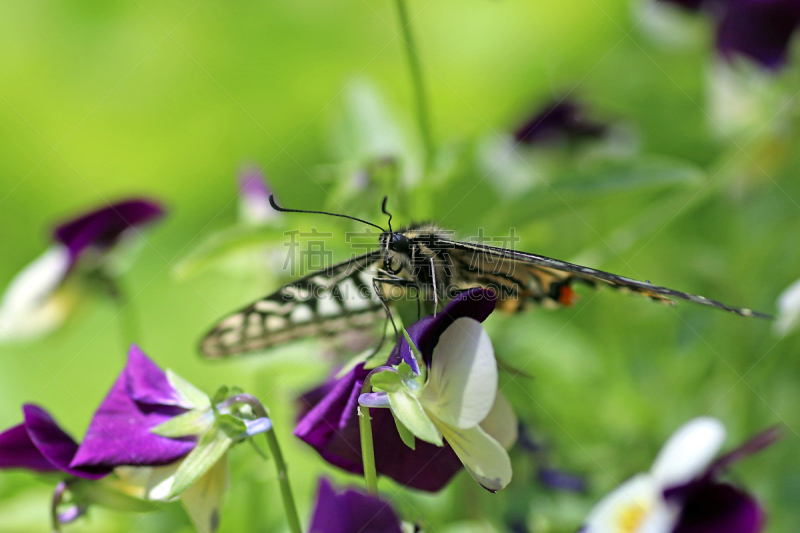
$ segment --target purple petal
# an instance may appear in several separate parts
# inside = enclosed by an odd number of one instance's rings
[[[776,442],[781,437],[781,427],[775,426],[759,433],[740,446],[716,460],[709,467],[705,476],[708,479],[712,479],[720,474],[732,464],[760,451]]]
[[[682,502],[682,509],[678,523],[673,533],[758,533],[763,529],[764,515],[756,501],[749,495],[728,484],[701,481],[666,490],[664,494],[665,499]]]
[[[543,142],[564,140],[572,142],[584,139],[601,137],[607,129],[605,125],[588,120],[585,116],[583,108],[575,102],[565,101],[550,103],[537,113],[514,132],[514,137],[518,143],[531,145]]]
[[[266,180],[261,170],[256,167],[246,168],[240,175],[239,180],[240,197],[239,195],[239,210],[240,218],[246,222],[253,223],[262,223],[270,220],[278,216],[278,212],[273,209],[269,202],[270,191],[267,185]]]
[[[167,404],[149,403],[165,392],[160,389],[167,377],[139,349],[132,349],[129,354],[128,363],[95,413],[71,466],[93,466],[114,467],[123,465],[154,466],[169,464],[182,457],[195,446],[194,439],[172,439],[153,434],[150,429],[185,411],[174,403],[171,395],[165,394]],[[139,403],[131,396],[131,392],[148,401]],[[154,374],[160,374],[162,378],[157,378]]]
[[[256,167],[248,167],[239,175],[239,188],[243,196],[246,197],[264,201],[268,203],[268,199],[271,191],[267,187],[265,178],[261,170]]]
[[[40,472],[55,472],[59,470],[40,452],[31,439],[24,423],[8,429],[0,434],[0,469],[20,468]]]
[[[730,0],[726,7],[718,33],[717,46],[722,54],[728,56],[739,54],[749,57],[767,68],[776,69],[785,64],[792,35],[800,22],[800,3],[795,0]]]
[[[296,436],[311,446],[329,463],[350,472],[363,475],[357,405],[363,381],[369,371],[361,364],[337,381],[328,394],[303,417],[294,432]],[[439,490],[462,468],[462,464],[449,445],[440,447],[417,440],[416,450],[411,450],[401,440],[390,411],[386,409],[375,409],[370,411],[372,419],[376,465],[378,473],[409,487],[432,492]]]
[[[412,325],[408,329],[409,336],[417,347],[425,360],[426,364],[430,364],[433,351],[444,331],[458,318],[469,317],[482,322],[489,316],[496,306],[496,295],[490,290],[479,288],[474,288],[461,293],[448,303],[444,309],[435,316],[428,316]],[[399,362],[398,351],[403,360],[410,365],[415,372],[419,373],[416,361],[407,342],[403,336],[389,358],[390,365]]]
[[[335,373],[320,385],[302,394],[297,398],[296,402],[298,414],[295,421],[298,423],[317,405],[327,396],[333,391],[339,381],[333,377]]]
[[[659,2],[675,4],[692,11],[698,11],[707,0],[658,0]]]
[[[90,248],[108,249],[114,245],[122,233],[128,229],[148,222],[162,215],[164,211],[160,205],[152,201],[143,199],[134,199],[116,203],[96,210],[60,225],[54,231],[54,239],[64,244],[68,249],[73,262],[77,260],[83,252]]]
[[[32,442],[45,458],[56,468],[72,475],[88,479],[98,479],[103,477],[111,471],[107,468],[72,468],[70,465],[78,448],[77,444],[68,434],[64,432],[47,412],[42,408],[32,404],[27,404],[22,407],[25,420],[25,426]]]
[[[141,404],[156,406],[177,406],[191,409],[191,405],[186,405],[178,393],[169,382],[165,373],[151,360],[145,354],[137,345],[133,344],[129,349],[127,366],[125,371],[127,392],[131,399]]]
[[[310,528],[310,533],[401,533],[402,529],[398,518],[391,506],[387,503],[381,500],[354,490],[349,489],[337,494],[327,479],[320,479],[316,505]]]

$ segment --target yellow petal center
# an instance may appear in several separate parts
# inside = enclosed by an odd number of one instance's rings
[[[647,510],[646,506],[637,502],[620,510],[617,521],[618,528],[617,529],[618,533],[635,533],[639,528],[643,522],[647,514]]]

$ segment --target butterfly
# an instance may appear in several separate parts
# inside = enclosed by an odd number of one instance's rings
[[[481,244],[451,240],[449,232],[430,224],[420,224],[393,231],[385,197],[382,209],[389,217],[389,231],[367,221],[341,214],[282,208],[270,197],[270,203],[277,211],[321,214],[351,219],[380,229],[379,248],[291,282],[269,295],[226,317],[207,333],[200,343],[200,353],[209,358],[222,358],[243,353],[262,350],[301,338],[332,335],[348,330],[372,327],[391,316],[390,305],[398,299],[415,298],[419,301],[432,302],[434,311],[458,293],[476,287],[485,287],[495,292],[499,311],[517,312],[536,304],[550,307],[570,305],[577,299],[572,285],[580,284],[596,287],[608,286],[622,291],[640,294],[656,302],[673,304],[675,299],[682,299],[749,317],[772,318],[768,315],[745,308],[733,307],[717,301],[579,265],[535,254]]]

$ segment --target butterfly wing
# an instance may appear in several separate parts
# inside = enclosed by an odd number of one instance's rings
[[[755,316],[763,318],[771,318],[770,316],[747,308],[734,307],[700,296],[686,293],[575,264],[534,254],[477,244],[447,241],[438,244],[450,257],[450,261],[456,265],[455,271],[470,271],[462,280],[465,285],[498,287],[501,310],[516,311],[527,298],[546,305],[562,305],[571,303],[573,296],[571,285],[577,282],[592,286],[610,286],[616,289],[641,294],[653,300],[672,305],[675,298],[722,309],[743,316]]]
[[[370,327],[385,317],[382,305],[373,288],[372,281],[376,275],[381,255],[379,251],[374,251],[337,264],[325,271],[320,271],[287,284],[277,291],[228,316],[205,335],[200,344],[200,352],[207,358],[224,358],[238,354],[261,350],[301,338],[335,334],[348,329]]]

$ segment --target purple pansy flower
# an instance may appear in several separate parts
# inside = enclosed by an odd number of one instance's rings
[[[310,527],[309,533],[401,533],[402,529],[400,521],[391,506],[387,503],[379,499],[351,489],[346,490],[337,494],[328,480],[322,477],[319,483],[316,505]]]
[[[538,111],[514,132],[515,139],[518,143],[532,145],[550,141],[561,142],[571,142],[601,137],[607,130],[606,125],[587,119],[584,107],[573,101],[563,100],[547,104]]]
[[[53,245],[42,255],[18,273],[8,286],[0,303],[0,341],[18,341],[47,334],[61,325],[66,319],[74,304],[76,293],[68,282],[74,272],[92,271],[107,265],[108,253],[127,235],[140,226],[157,218],[163,214],[163,209],[156,203],[149,200],[136,199],[119,202],[94,211],[62,224],[55,229],[53,235]],[[114,274],[110,271],[105,273],[110,277]]]
[[[333,465],[350,472],[363,475],[363,470],[357,409],[363,381],[370,372],[361,364],[334,383],[330,390],[300,421],[294,432],[296,436],[311,446],[327,461]],[[373,432],[375,436],[375,456],[377,472],[409,487],[432,492],[440,490],[463,466],[449,445],[442,448],[423,442],[418,442],[415,450],[409,449],[402,441],[397,431],[392,415],[388,410],[378,409],[371,412]]]
[[[796,0],[729,0],[725,5],[717,36],[717,47],[724,56],[739,54],[749,57],[765,67],[772,69],[776,69],[784,65],[786,61],[790,42],[800,24],[800,3]]]
[[[120,202],[101,208],[59,225],[53,232],[54,240],[61,243],[68,249],[71,260],[74,265],[87,251],[94,250],[105,252],[115,245],[126,231],[134,231],[137,227],[154,220],[162,215],[164,211],[160,205],[150,200],[142,199],[133,199]]]
[[[741,447],[715,461],[713,459],[725,439],[725,427],[716,419],[705,417],[695,419],[681,427],[663,447],[649,472],[636,475],[603,499],[592,511],[586,521],[581,533],[597,533],[618,529],[634,533],[649,531],[661,531],[668,533],[761,533],[764,523],[764,513],[751,495],[729,484],[718,481],[718,477],[730,464],[771,444],[777,437],[777,430],[769,430],[755,437]]]
[[[257,167],[247,167],[239,174],[239,218],[246,223],[253,224],[262,224],[279,217],[279,213],[272,208],[269,202],[269,198],[271,191],[268,186],[263,172]]]
[[[700,9],[707,0],[656,0],[660,2],[675,4],[692,11],[696,11]]]
[[[24,422],[0,433],[0,469],[20,468],[40,472],[63,472],[70,475],[87,479],[99,479],[108,474],[112,469],[101,467],[71,467],[70,465],[78,449],[78,444],[65,432],[59,426],[46,410],[34,404],[25,404],[22,409],[24,417]]]
[[[769,69],[778,69],[786,63],[790,43],[800,24],[800,3],[796,0],[659,0],[679,5],[692,11],[705,10],[716,20],[717,28],[716,44],[719,52],[724,56],[730,58],[737,55],[743,55]]]
[[[136,345],[132,345],[128,355],[128,363],[95,413],[84,438],[71,464],[73,468],[92,467],[111,468],[124,465],[139,466],[156,466],[170,464],[187,454],[195,445],[195,438],[173,439],[154,434],[151,429],[192,408],[171,385],[165,373],[142,352]]]
[[[327,383],[321,386],[329,391],[325,394],[306,394],[305,398],[322,397],[300,421],[294,434],[310,445],[329,463],[353,473],[363,474],[358,417],[358,400],[364,380],[370,371],[360,364],[333,384]],[[373,433],[375,437],[375,456],[377,472],[409,487],[427,491],[439,491],[463,466],[452,448],[445,442],[443,447],[417,440],[415,451],[408,448],[400,438],[391,412],[387,409],[375,409],[371,411]],[[467,317],[483,322],[495,308],[495,296],[490,290],[474,289],[463,293],[450,302],[436,317],[426,317],[408,328],[409,335],[425,359],[429,361],[442,333],[459,318]],[[389,364],[398,364],[402,359],[418,370],[416,362],[404,337],[395,347],[389,359]]]

